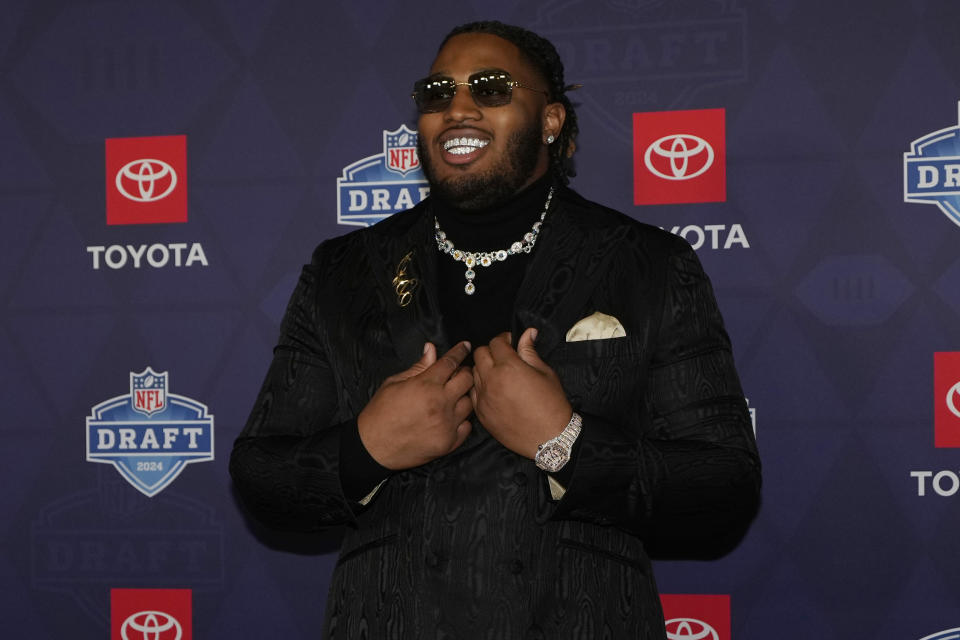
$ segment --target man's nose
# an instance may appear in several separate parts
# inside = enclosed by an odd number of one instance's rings
[[[457,86],[453,98],[445,111],[445,117],[450,120],[455,121],[461,121],[469,119],[480,119],[482,116],[482,112],[473,99],[469,86],[463,84]]]

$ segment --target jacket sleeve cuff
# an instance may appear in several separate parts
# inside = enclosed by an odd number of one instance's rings
[[[558,471],[554,473],[545,473],[550,494],[553,501],[560,501],[564,496],[572,478],[576,464],[576,459],[580,449],[581,438],[578,437],[571,450],[570,458],[564,466]]]
[[[345,423],[341,427],[340,452],[340,482],[345,497],[352,502],[366,505],[390,474],[390,470],[382,466],[369,454],[360,437],[356,420],[355,419]]]
[[[582,430],[574,446],[570,461],[550,480],[543,482],[546,489],[538,507],[538,521],[569,518],[580,519],[601,524],[610,524],[610,519],[603,515],[603,508],[614,502],[622,503],[626,497],[627,505],[637,498],[624,486],[636,475],[638,441],[627,439],[621,431],[601,418],[581,411],[583,422]],[[557,483],[563,492],[557,492]]]

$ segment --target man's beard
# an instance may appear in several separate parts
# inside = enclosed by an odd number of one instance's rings
[[[539,158],[542,126],[539,122],[534,122],[529,127],[515,132],[508,139],[504,155],[488,170],[482,173],[454,175],[439,182],[434,174],[432,160],[424,148],[422,138],[418,140],[418,151],[423,170],[431,187],[431,195],[462,210],[479,210],[502,205],[514,197],[532,176]]]

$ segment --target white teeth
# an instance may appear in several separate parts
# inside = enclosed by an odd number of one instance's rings
[[[482,140],[478,138],[471,138],[463,137],[461,138],[453,138],[448,140],[443,143],[444,150],[450,153],[458,155],[468,154],[489,144],[489,140]]]

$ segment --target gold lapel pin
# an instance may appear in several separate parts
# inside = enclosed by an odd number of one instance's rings
[[[413,256],[413,251],[410,251],[401,259],[397,266],[396,273],[392,281],[399,306],[404,307],[408,306],[412,300],[414,292],[418,284],[418,280],[411,275],[411,264]]]

